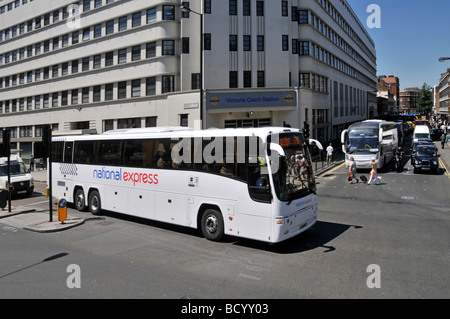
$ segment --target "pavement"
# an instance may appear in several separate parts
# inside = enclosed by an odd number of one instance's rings
[[[67,218],[62,222],[58,220],[58,214],[56,205],[52,211],[52,217],[50,222],[50,210],[38,210],[25,206],[15,206],[15,200],[11,200],[11,209],[9,209],[8,205],[2,210],[0,210],[0,224],[4,223],[10,226],[40,233],[46,233],[57,232],[72,228],[83,224],[85,220],[82,218],[67,216]],[[47,183],[47,170],[42,169],[31,172],[36,182],[40,182]],[[54,200],[54,204],[56,204],[56,200]]]
[[[50,216],[49,209],[45,210],[38,210],[23,206],[15,206],[13,200],[11,210],[10,212],[7,206],[4,210],[0,210],[0,224],[4,223],[14,227],[36,232],[41,233],[47,233],[63,231],[83,224],[85,220],[83,218],[67,216],[66,220],[62,222],[58,220],[57,207],[54,207],[52,217],[52,221],[50,221]],[[439,149],[440,159],[440,165],[442,169],[444,169],[445,174],[450,180],[450,143],[446,143],[445,148],[442,150],[440,142],[435,142]],[[343,161],[342,154],[339,154],[337,160],[330,165],[320,166],[315,168],[315,176],[321,177],[328,171],[340,165]],[[47,171],[42,169],[40,170],[36,170],[30,174],[32,174],[36,182],[41,182],[46,183],[47,179]],[[56,205],[56,200],[54,202]]]

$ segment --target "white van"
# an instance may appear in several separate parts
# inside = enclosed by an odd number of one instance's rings
[[[419,140],[417,139],[425,138],[430,139],[430,131],[427,125],[416,125],[413,135],[413,141],[411,142],[415,142]]]
[[[12,195],[20,195],[24,194],[28,196],[32,194],[34,190],[34,179],[29,172],[23,161],[19,156],[15,155],[11,155],[10,160],[10,167],[11,185],[10,190]],[[0,157],[0,189],[7,189],[8,177],[8,157]]]

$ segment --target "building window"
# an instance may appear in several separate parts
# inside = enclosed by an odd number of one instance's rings
[[[147,24],[149,23],[156,22],[156,8],[152,8],[147,10]]]
[[[157,125],[157,118],[156,116],[154,117],[147,117],[145,120],[145,124],[146,126],[144,127],[156,127]]]
[[[172,75],[169,76],[165,75],[167,76],[162,76],[162,91],[163,95],[164,93],[173,92],[174,90],[174,76]]]
[[[191,75],[191,89],[193,90],[200,89],[200,74],[198,73],[194,73],[192,74]]]
[[[298,22],[300,24],[308,24],[308,11],[306,10],[299,10],[298,15],[299,16],[298,19],[299,19]]]
[[[189,11],[187,12],[182,11],[182,18],[188,18],[190,17],[190,13]],[[183,1],[182,4],[183,7],[186,8],[190,8],[190,3],[185,1]]]
[[[89,103],[89,87],[86,87],[82,89],[82,103]]]
[[[141,93],[141,80],[139,79],[132,81],[132,97],[140,97]]]
[[[156,56],[156,42],[146,43],[146,58],[151,58]]]
[[[212,12],[212,5],[211,0],[204,0],[204,13],[207,14],[211,14]]]
[[[102,36],[102,25],[100,24],[94,26],[94,38],[98,38]]]
[[[289,45],[288,40],[289,42],[289,36],[287,35],[282,35],[282,51],[289,51]]]
[[[113,64],[113,60],[114,54],[113,52],[108,52],[106,53],[105,54],[105,67],[110,66],[114,65]]]
[[[182,40],[182,53],[185,54],[189,54],[190,52],[190,38],[186,37],[183,37]]]
[[[137,61],[141,59],[141,45],[136,45],[138,46],[133,46],[132,49],[132,61]]]
[[[300,41],[299,44],[299,55],[309,55],[309,42],[307,41]]]
[[[298,21],[298,8],[295,6],[291,6],[291,21]]]
[[[287,18],[288,14],[288,1],[283,1],[281,2],[282,6],[281,11],[282,12],[282,16],[286,16]]]
[[[245,71],[243,72],[244,78],[244,82],[243,80],[244,87],[250,87],[252,86],[251,75],[251,71]]]
[[[132,28],[141,26],[141,16],[142,16],[141,12],[137,12],[132,15]]]
[[[100,55],[95,55],[93,58],[93,68],[96,69],[102,68],[101,67],[101,55],[99,54]]]
[[[243,35],[243,50],[246,51],[251,51],[251,36],[249,35]]]
[[[127,62],[127,49],[122,49],[118,51],[118,64],[123,64]]]
[[[238,72],[236,71],[230,71],[229,74],[229,88],[238,88]]]
[[[118,99],[123,99],[127,97],[127,92],[126,94],[127,88],[127,82],[125,81],[123,81],[118,83]]]
[[[90,38],[90,28],[87,28],[83,29],[83,41],[88,41]]]
[[[101,99],[101,86],[99,85],[93,87],[93,102],[99,102]]]
[[[264,36],[262,35],[258,35],[257,38],[257,51],[264,51]]]
[[[162,54],[165,55],[175,55],[174,40],[163,40],[162,43]]]
[[[168,5],[164,5],[163,8],[163,20],[175,20],[175,7],[173,6]]]
[[[237,51],[237,45],[238,47],[237,40],[237,35],[229,35],[229,51]]]
[[[106,84],[105,87],[105,101],[113,100],[113,85],[112,83],[110,84]]]
[[[256,4],[256,12],[257,16],[264,16],[264,1],[257,1]]]
[[[147,78],[146,79],[146,96],[156,95],[156,77],[149,77]]]
[[[77,104],[78,104],[78,89],[75,89],[71,91],[72,95],[71,93],[71,103],[72,105]],[[44,99],[44,108],[45,106],[45,97]]]
[[[296,39],[292,39],[292,54],[298,54],[298,40]]]
[[[299,80],[300,87],[305,88],[310,88],[309,73],[300,73]]]
[[[243,0],[243,15],[246,16],[250,16],[251,14],[251,4],[250,0]]]
[[[265,71],[257,71],[257,87],[265,87]]]
[[[237,0],[229,0],[229,15],[237,15]]]
[[[113,34],[114,32],[114,20],[111,20],[106,22],[106,35]]]
[[[127,29],[127,16],[125,16],[120,18],[119,19],[119,25],[118,32],[123,31]]]
[[[188,125],[188,114],[180,114],[180,126],[185,127],[189,126]]]
[[[204,50],[211,50],[211,33],[205,33],[204,36]]]

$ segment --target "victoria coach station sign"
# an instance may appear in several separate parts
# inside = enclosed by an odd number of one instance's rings
[[[239,108],[246,108],[253,107],[251,108],[264,107],[295,107],[297,102],[296,95],[296,91],[266,91],[262,92],[240,92],[218,93],[206,93],[206,106],[208,110]]]

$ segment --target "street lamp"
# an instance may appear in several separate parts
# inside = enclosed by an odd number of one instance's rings
[[[199,77],[200,95],[200,111],[201,129],[205,128],[204,127],[204,120],[203,115],[204,101],[203,76],[203,13],[201,13],[197,12],[182,4],[181,3],[180,8],[181,12],[193,13],[199,16],[200,18],[200,73]]]
[[[439,62],[444,62],[446,60],[450,60],[450,57],[440,57],[439,60]]]

